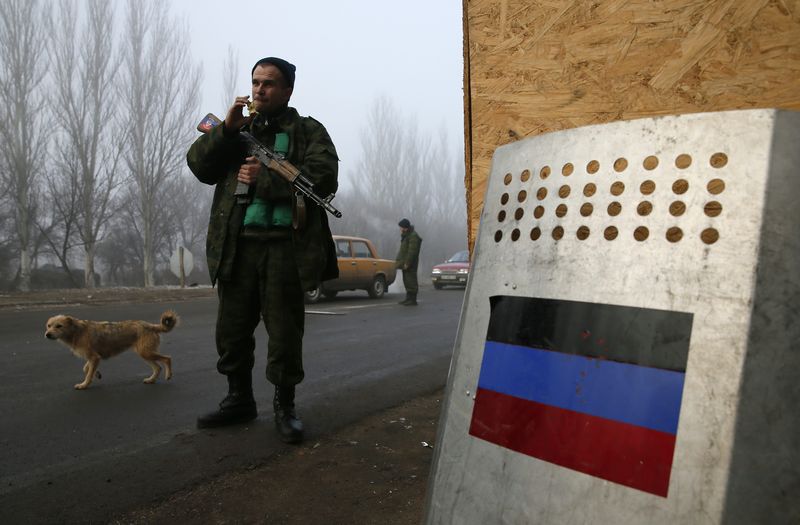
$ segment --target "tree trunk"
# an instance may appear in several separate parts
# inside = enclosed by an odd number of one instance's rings
[[[32,260],[29,248],[26,246],[20,250],[20,269],[18,290],[26,292],[31,290],[31,274]]]
[[[17,199],[17,233],[19,241],[20,273],[20,277],[18,287],[19,291],[30,291],[31,287],[31,271],[33,259],[31,255],[30,215],[27,203],[29,190],[25,182],[27,182],[27,177],[23,176],[20,180]]]
[[[149,221],[146,222],[144,230],[144,247],[143,260],[144,282],[144,287],[151,287],[155,286],[155,277],[154,258],[153,253],[154,249],[153,242],[153,236],[150,227]]]
[[[96,246],[93,242],[86,244],[85,249],[84,276],[84,286],[88,289],[95,289],[94,268],[94,262]]]

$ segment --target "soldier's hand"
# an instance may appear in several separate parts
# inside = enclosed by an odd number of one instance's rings
[[[256,156],[251,156],[246,158],[245,164],[241,165],[238,173],[237,180],[240,182],[250,185],[256,182],[258,175],[261,173],[262,165]]]
[[[243,110],[247,105],[249,101],[249,96],[240,96],[235,99],[233,104],[229,109],[226,115],[224,123],[225,128],[223,129],[228,133],[236,133],[240,128],[248,123],[252,120],[251,116],[244,117]]]

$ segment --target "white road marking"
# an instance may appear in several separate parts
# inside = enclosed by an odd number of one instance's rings
[[[369,308],[377,307],[387,305],[385,304],[386,303],[382,304],[373,303],[373,304],[358,305],[350,306],[342,306],[341,309],[346,310],[358,309]]]
[[[327,315],[346,315],[346,313],[340,310],[353,310],[369,308],[388,307],[398,306],[392,302],[386,302],[382,301],[380,302],[371,302],[366,304],[352,305],[344,306],[346,305],[331,305],[332,310],[306,310],[306,314]]]

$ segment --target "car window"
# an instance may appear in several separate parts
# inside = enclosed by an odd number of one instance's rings
[[[466,251],[461,251],[454,254],[451,258],[446,261],[449,262],[469,262],[469,252],[465,250]]]
[[[336,245],[337,257],[350,257],[350,251],[349,240],[344,239],[344,240],[336,240]]]
[[[353,247],[354,257],[361,258],[368,258],[372,257],[370,250],[366,243],[362,241],[353,241]]]

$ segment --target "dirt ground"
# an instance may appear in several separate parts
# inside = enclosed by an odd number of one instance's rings
[[[113,520],[112,524],[169,524],[182,523],[205,524],[369,524],[392,525],[420,524],[423,519],[427,484],[442,393],[437,392],[369,417],[333,435],[295,447],[263,464],[244,471],[236,471],[179,492]]]
[[[116,518],[113,524],[167,524],[182,523],[205,524],[368,524],[395,525],[418,524],[423,520],[427,485],[443,390],[370,416],[332,435],[293,447],[264,463],[242,471],[234,471],[192,486]],[[159,288],[150,289],[122,288],[89,290],[57,290],[22,293],[0,293],[0,311],[51,309],[54,305],[105,304],[133,301],[176,301],[215,296],[216,291],[208,287],[188,288]]]

